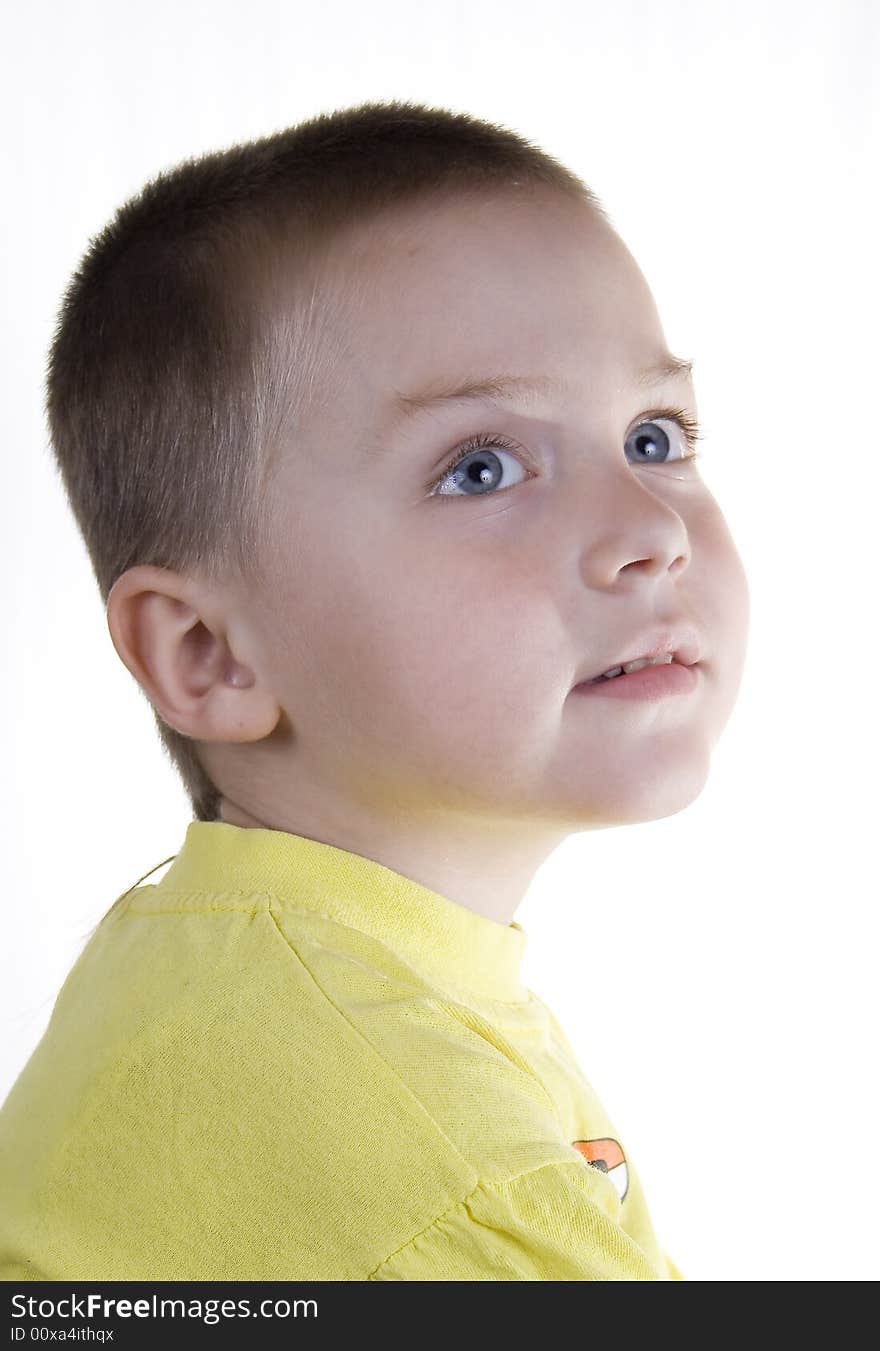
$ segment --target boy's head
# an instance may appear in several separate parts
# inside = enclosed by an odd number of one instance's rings
[[[69,291],[51,355],[48,408],[55,451],[99,581],[115,648],[150,700],[165,744],[181,770],[197,817],[295,831],[376,857],[376,841],[397,840],[396,866],[405,872],[438,848],[466,872],[471,855],[533,863],[569,832],[667,816],[696,797],[740,684],[749,616],[746,577],[723,519],[690,454],[686,432],[697,411],[688,373],[658,370],[670,355],[647,282],[591,192],[561,165],[511,132],[461,115],[395,104],[367,105],[181,167],[127,204],[99,239]],[[646,635],[695,631],[699,646],[691,691],[650,700],[572,691],[576,683],[640,652]],[[536,385],[501,387],[511,375]],[[470,442],[456,472],[449,463]]]

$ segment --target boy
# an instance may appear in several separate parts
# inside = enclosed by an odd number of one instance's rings
[[[180,167],[146,186],[93,244],[66,296],[49,363],[48,409],[54,449],[102,591],[113,645],[149,700],[197,817],[163,879],[122,893],[70,971],[45,1034],[0,1110],[0,1267],[7,1280],[680,1280],[654,1233],[636,1168],[549,1008],[519,980],[526,934],[512,918],[538,866],[570,832],[669,816],[695,799],[737,692],[746,646],[748,591],[735,546],[693,460],[696,411],[688,364],[670,355],[647,283],[594,197],[574,174],[510,131],[457,114],[400,103],[360,106]]]

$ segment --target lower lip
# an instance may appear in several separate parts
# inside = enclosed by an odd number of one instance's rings
[[[635,672],[610,679],[585,682],[575,686],[571,693],[590,697],[645,700],[655,702],[673,694],[685,694],[693,691],[697,683],[697,663],[687,666],[674,662],[656,666],[647,666]]]

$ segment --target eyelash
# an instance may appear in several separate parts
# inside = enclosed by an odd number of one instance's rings
[[[682,430],[689,454],[665,463],[681,463],[685,460],[695,460],[701,454],[695,448],[697,441],[705,436],[704,426],[682,409],[663,408],[644,413],[634,427],[660,418],[676,422]],[[432,494],[466,457],[478,450],[495,447],[517,454],[520,450],[516,443],[502,435],[479,433],[467,439],[455,452],[432,487]],[[457,494],[436,494],[441,497],[455,497]],[[497,495],[493,493],[482,496]]]

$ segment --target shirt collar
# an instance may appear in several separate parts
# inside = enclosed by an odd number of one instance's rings
[[[380,940],[423,974],[448,987],[507,1002],[527,1001],[530,992],[521,984],[520,969],[527,941],[526,931],[516,922],[506,925],[478,913],[367,857],[314,839],[279,830],[239,827],[223,822],[190,821],[183,844],[155,891],[210,896],[237,894],[271,896],[281,910],[313,910]]]

